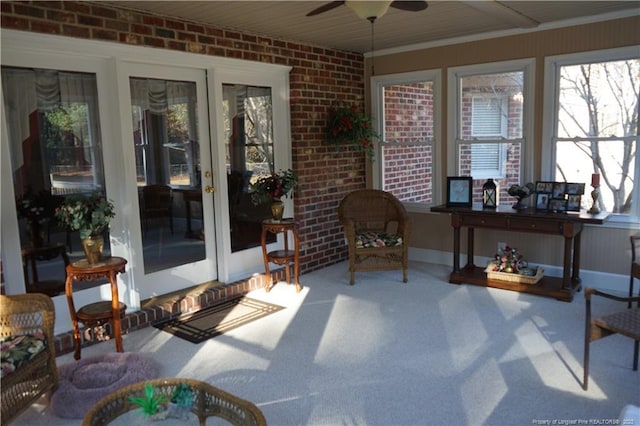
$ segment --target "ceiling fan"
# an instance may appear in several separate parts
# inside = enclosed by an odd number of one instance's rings
[[[341,1],[332,1],[321,6],[309,12],[306,16],[314,16],[331,10],[340,6],[345,5],[353,10],[360,17],[371,21],[379,18],[386,13],[387,9],[390,7],[406,11],[415,12],[425,10],[428,6],[427,1],[364,1],[345,0]]]

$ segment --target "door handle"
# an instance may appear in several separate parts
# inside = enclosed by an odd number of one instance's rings
[[[215,188],[212,186],[207,185],[204,189],[206,193],[211,193],[215,192]]]
[[[204,176],[206,178],[211,178],[212,175],[210,171],[205,171]]]

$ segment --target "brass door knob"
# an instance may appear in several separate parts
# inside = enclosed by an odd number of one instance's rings
[[[211,193],[215,192],[215,188],[212,186],[207,185],[204,189],[206,193]]]

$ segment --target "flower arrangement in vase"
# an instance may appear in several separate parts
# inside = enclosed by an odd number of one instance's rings
[[[368,159],[373,161],[374,153],[373,138],[380,138],[373,126],[372,118],[361,112],[356,105],[341,105],[329,108],[329,117],[325,140],[330,143],[335,144],[338,150],[341,144],[352,144],[360,150],[365,152]]]
[[[114,205],[101,194],[95,191],[90,194],[75,194],[68,197],[64,200],[60,206],[56,208],[55,215],[60,224],[72,231],[79,231],[80,237],[83,243],[83,247],[89,263],[96,263],[100,261],[104,243],[102,234],[109,227],[110,221],[115,215]]]
[[[249,191],[251,195],[251,200],[254,205],[258,205],[270,202],[274,219],[281,220],[283,214],[284,206],[281,200],[282,196],[289,196],[296,185],[297,187],[298,179],[297,175],[293,170],[289,169],[281,172],[272,172],[271,174],[258,178],[254,183],[250,184]]]

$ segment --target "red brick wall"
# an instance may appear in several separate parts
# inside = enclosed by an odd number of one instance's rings
[[[328,107],[338,99],[364,107],[363,58],[360,54],[323,48],[231,30],[222,29],[194,22],[145,14],[119,7],[100,5],[89,2],[54,1],[16,2],[2,1],[1,6],[1,28],[113,42],[292,66],[290,81],[292,148],[293,168],[299,175],[299,185],[295,193],[295,216],[301,221],[301,270],[307,272],[343,260],[346,256],[342,232],[335,211],[339,202],[347,192],[365,187],[365,158],[363,153],[347,147],[338,152],[323,142]]]
[[[391,192],[402,201],[409,202],[431,202],[433,197],[433,151],[429,145],[401,145],[394,142],[406,143],[426,140],[434,138],[434,119],[433,90],[431,82],[423,83],[415,83],[386,86],[384,92],[384,102],[385,132],[384,139],[387,143],[383,149],[384,164],[383,171],[383,189]]]

